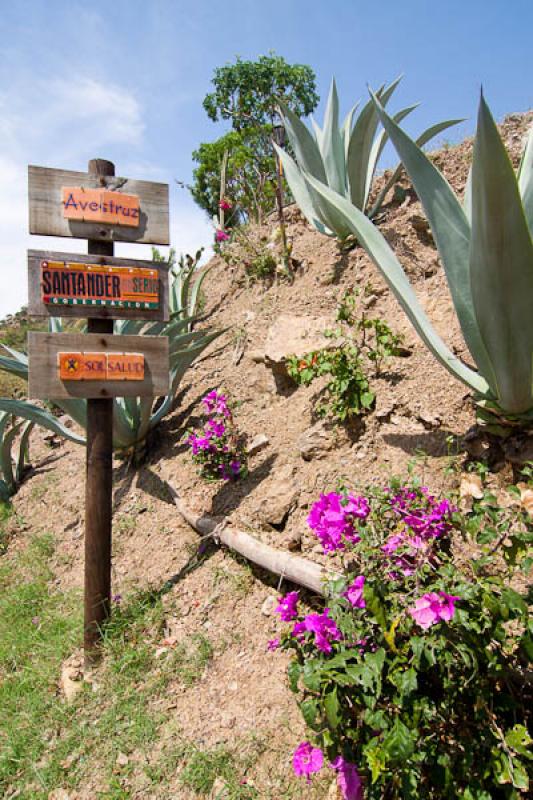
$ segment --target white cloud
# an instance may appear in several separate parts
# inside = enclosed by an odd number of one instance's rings
[[[0,95],[0,268],[2,272],[2,290],[0,294],[0,317],[16,311],[27,302],[26,253],[27,248],[83,252],[86,243],[81,241],[28,236],[27,165],[33,163],[67,168],[86,158],[87,142],[96,154],[102,147],[113,144],[136,150],[142,143],[144,127],[141,105],[130,91],[117,85],[99,82],[90,77],[79,75],[69,80],[36,78],[33,73],[28,81],[19,81],[7,92]]]

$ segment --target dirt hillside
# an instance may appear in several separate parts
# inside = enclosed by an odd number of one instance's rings
[[[334,241],[317,234],[292,207],[287,210],[288,233],[297,267],[293,283],[282,280],[249,284],[241,265],[228,266],[220,256],[213,258],[204,287],[206,324],[229,329],[186,374],[176,411],[161,425],[147,464],[135,473],[119,460],[115,463],[114,593],[127,597],[135,588],[158,587],[172,579],[173,587],[164,598],[168,611],[162,638],[174,637],[179,642],[200,632],[209,637],[215,653],[200,681],[188,688],[178,685],[167,697],[169,712],[183,733],[200,748],[222,743],[258,751],[248,777],[261,798],[324,797],[324,784],[311,791],[291,779],[290,754],[305,735],[305,728],[285,678],[286,657],[266,652],[266,642],[276,634],[277,622],[269,599],[288,587],[258,570],[253,570],[222,550],[209,547],[193,569],[200,537],[179,518],[164,481],[170,480],[193,510],[227,518],[276,547],[292,549],[319,562],[324,559],[304,523],[311,504],[321,491],[333,490],[340,480],[350,487],[385,480],[392,474],[405,475],[412,459],[425,483],[438,492],[457,484],[457,471],[446,469],[462,460],[462,439],[475,420],[465,387],[453,380],[420,343],[394,298],[361,247],[341,256]],[[319,386],[280,391],[264,358],[269,333],[281,315],[331,320],[345,291],[358,289],[370,316],[384,318],[395,331],[403,334],[408,356],[391,359],[382,376],[371,381],[377,396],[376,408],[356,431],[324,425],[313,416],[313,402]],[[57,590],[82,586],[84,450],[68,442],[51,448],[42,432],[34,432],[32,446],[33,470],[14,499],[10,548],[24,548],[29,536],[52,531],[57,543],[54,565]],[[380,226],[405,268],[433,324],[456,354],[468,360],[440,263],[418,200],[404,179],[404,193],[385,207]],[[225,390],[237,404],[234,417],[250,443],[261,433],[268,440],[250,459],[250,473],[240,484],[206,483],[199,479],[182,438],[185,430],[201,421],[200,398],[214,388]],[[464,188],[471,158],[471,140],[432,155],[455,190]],[[131,798],[194,797],[179,782],[179,763],[168,785],[156,795],[143,788],[141,757],[128,777]],[[533,121],[533,113],[509,116],[500,126],[516,167],[526,131]],[[90,784],[71,798],[91,800],[102,787],[97,769]],[[321,443],[308,455],[304,443],[317,438]],[[268,241],[273,226],[254,232]],[[504,468],[494,480],[504,480],[510,475]],[[164,747],[164,729],[154,749]]]

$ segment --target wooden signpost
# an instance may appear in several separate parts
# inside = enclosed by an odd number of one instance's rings
[[[88,173],[29,166],[29,233],[88,239],[88,256],[29,250],[28,257],[29,313],[36,316],[88,317],[87,333],[29,333],[29,396],[44,399],[87,398],[84,651],[87,664],[97,659],[101,629],[110,612],[111,576],[113,397],[161,396],[169,392],[169,354],[167,337],[113,335],[113,318],[168,321],[168,268],[165,264],[114,257],[114,241],[169,244],[168,185],[116,177],[113,163],[99,159],[90,160]]]

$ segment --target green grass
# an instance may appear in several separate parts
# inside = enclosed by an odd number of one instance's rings
[[[199,679],[211,659],[213,650],[210,641],[201,635],[169,651],[167,657],[156,659],[155,650],[163,635],[164,613],[160,597],[149,592],[139,594],[116,610],[104,634],[104,660],[93,685],[86,684],[72,705],[67,705],[57,692],[62,661],[79,647],[82,628],[81,598],[78,592],[63,593],[55,590],[50,565],[54,544],[49,536],[33,540],[24,553],[6,554],[0,560],[0,797],[19,790],[19,800],[44,800],[53,788],[73,789],[84,784],[89,777],[97,773],[106,789],[98,796],[111,800],[130,796],[115,773],[118,753],[147,752],[152,749],[168,716],[153,706],[170,682],[178,680],[188,687]]]

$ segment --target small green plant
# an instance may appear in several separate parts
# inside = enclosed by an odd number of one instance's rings
[[[345,800],[457,800],[518,800],[528,794],[532,739],[528,733],[531,710],[531,685],[529,669],[533,653],[533,633],[526,592],[513,587],[523,586],[522,572],[531,569],[532,519],[527,509],[532,487],[524,482],[509,490],[516,503],[501,507],[490,490],[477,491],[471,512],[464,518],[450,499],[435,497],[415,479],[406,484],[392,479],[386,488],[370,487],[360,496],[343,489],[322,495],[312,507],[307,521],[326,553],[336,557],[336,573],[342,564],[342,576],[329,582],[325,610],[306,614],[299,609],[298,591],[282,597],[277,612],[292,626],[268,645],[271,650],[280,646],[295,653],[287,674],[315,743],[303,741],[292,758],[295,774],[308,777],[330,761]],[[471,548],[467,558],[454,559],[454,547]]]
[[[326,331],[325,335],[339,343],[331,347],[311,352],[303,356],[291,356],[287,361],[287,373],[300,385],[310,385],[316,378],[326,375],[330,378],[325,391],[325,397],[315,406],[319,416],[330,416],[341,422],[369,411],[375,403],[375,394],[372,390],[367,375],[367,366],[372,365],[375,376],[380,374],[382,366],[385,360],[400,353],[401,337],[393,332],[385,321],[378,318],[370,318],[358,313],[357,292],[347,292],[342,299],[337,312],[337,321],[341,324],[335,330]]]

